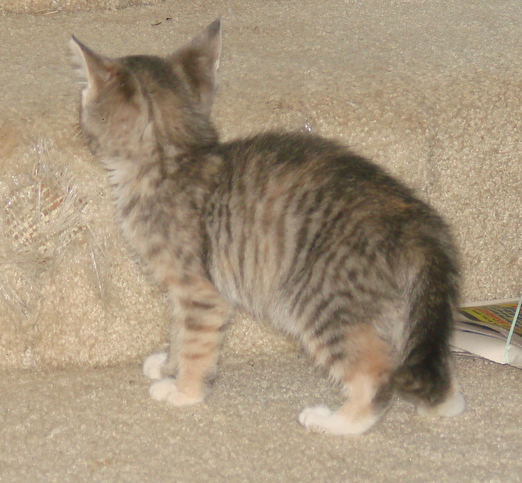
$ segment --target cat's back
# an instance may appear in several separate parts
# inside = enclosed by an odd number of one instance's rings
[[[223,158],[223,189],[264,197],[288,195],[308,196],[315,194],[318,202],[322,199],[344,203],[357,200],[358,205],[364,198],[379,203],[386,199],[399,201],[403,204],[419,205],[419,201],[407,187],[386,173],[383,169],[339,143],[312,134],[293,132],[269,132],[225,143],[221,147],[221,154]]]

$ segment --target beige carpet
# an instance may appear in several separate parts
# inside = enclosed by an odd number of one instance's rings
[[[470,409],[455,420],[428,420],[417,417],[406,403],[395,404],[385,420],[369,434],[358,438],[338,438],[306,433],[296,421],[301,407],[321,402],[339,403],[335,391],[280,337],[241,318],[231,329],[215,388],[205,405],[178,411],[150,400],[138,361],[165,343],[167,309],[159,292],[150,285],[120,239],[112,217],[111,197],[104,174],[76,136],[78,86],[68,59],[68,41],[72,33],[94,49],[111,56],[138,53],[166,54],[191,38],[215,18],[222,15],[224,40],[215,120],[225,139],[275,127],[310,130],[348,143],[415,187],[421,196],[433,203],[452,222],[462,253],[464,301],[517,297],[521,280],[522,194],[522,3],[518,0],[347,0],[317,1],[175,0],[119,10],[66,12],[83,1],[0,1],[0,413],[0,482],[142,482],[199,481],[522,482],[522,371],[477,360],[458,360],[458,372]],[[16,4],[19,12],[42,9],[37,14],[4,12]],[[126,2],[100,1],[102,5],[121,6]]]
[[[0,481],[13,483],[44,482],[297,482],[359,482],[508,483],[522,481],[521,438],[522,404],[522,371],[482,361],[459,360],[458,371],[469,407],[465,414],[455,419],[425,419],[414,414],[413,407],[403,403],[395,404],[385,418],[371,433],[358,437],[338,437],[308,433],[296,422],[299,411],[306,405],[324,402],[339,402],[331,388],[303,359],[292,354],[273,357],[246,358],[240,362],[225,360],[221,366],[220,376],[206,404],[182,409],[171,408],[148,398],[148,382],[140,375],[138,365],[101,369],[36,372],[14,371],[2,374],[0,381]]]

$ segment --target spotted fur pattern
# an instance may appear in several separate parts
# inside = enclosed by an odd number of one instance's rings
[[[306,408],[298,418],[304,426],[338,434],[361,433],[369,429],[388,407],[395,391],[415,401],[423,413],[451,416],[462,412],[465,404],[452,375],[448,341],[452,326],[458,279],[455,249],[448,228],[439,216],[408,189],[372,163],[336,143],[310,134],[269,133],[221,144],[210,117],[221,44],[219,20],[214,22],[201,34],[169,57],[133,56],[114,59],[98,55],[73,37],[71,47],[85,84],[82,94],[80,118],[84,139],[108,171],[114,191],[116,211],[125,239],[144,260],[157,283],[168,293],[173,304],[170,352],[155,354],[145,361],[144,373],[156,381],[151,387],[151,397],[181,406],[203,400],[207,380],[214,375],[224,327],[237,308],[242,308],[299,340],[314,362],[341,386],[347,397],[345,405],[335,412],[324,406]]]

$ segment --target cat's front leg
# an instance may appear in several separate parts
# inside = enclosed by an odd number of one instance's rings
[[[167,402],[175,406],[183,406],[195,404],[200,402],[203,400],[204,394],[196,395],[187,395],[180,391],[177,386],[176,380],[172,378],[164,378],[152,384],[149,390],[149,393],[153,399]]]
[[[153,354],[146,359],[143,366],[143,374],[150,379],[159,381],[151,385],[150,394],[154,399],[161,401],[167,401],[177,406],[193,404],[198,402],[202,399],[192,399],[187,397],[177,389],[175,377],[165,377],[165,372],[168,372],[168,352],[161,352]]]
[[[169,353],[154,354],[145,360],[144,369],[145,375],[158,381],[151,385],[150,394],[156,400],[168,402],[177,406],[192,404],[202,401],[205,394],[206,382],[215,370],[222,338],[223,329],[230,316],[230,309],[211,282],[201,277],[192,276],[184,278],[183,283],[172,281],[168,289],[175,306]]]
[[[185,330],[183,320],[181,315],[174,318],[170,328],[170,345],[169,352],[161,352],[155,353],[146,358],[143,365],[143,374],[151,380],[158,380],[166,378],[175,378],[178,372],[178,356],[180,349],[180,344],[183,339],[183,335]]]
[[[160,352],[151,355],[146,359],[143,365],[143,374],[150,379],[154,380],[158,380],[164,378],[163,369],[166,365],[167,360],[168,356],[167,352]]]

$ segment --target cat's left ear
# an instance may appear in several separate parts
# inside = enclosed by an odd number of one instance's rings
[[[208,115],[211,108],[216,87],[216,76],[219,65],[221,50],[221,21],[218,19],[213,22],[199,35],[168,58],[174,68],[180,65],[190,82],[190,85],[196,100]]]

